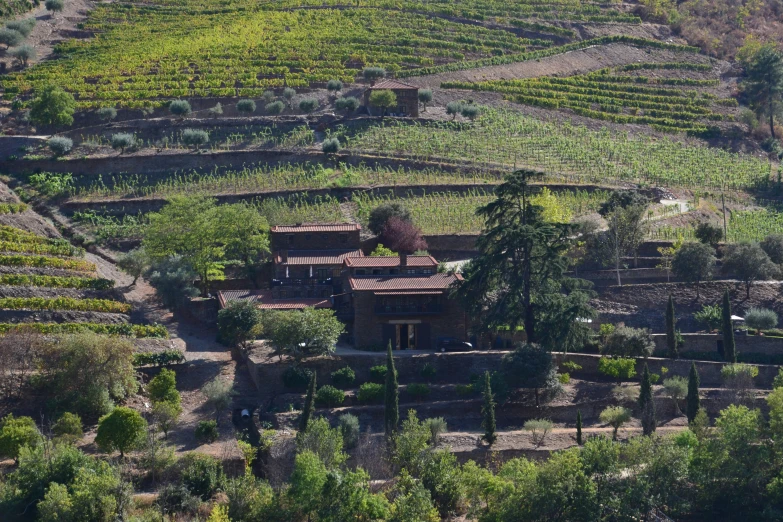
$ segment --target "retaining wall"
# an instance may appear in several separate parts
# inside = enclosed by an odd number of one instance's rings
[[[783,354],[783,338],[778,338],[752,335],[736,334],[735,337],[736,348],[739,353],[749,353],[765,355],[778,355]],[[691,334],[682,334],[684,341],[684,345],[680,351],[696,352],[705,353],[718,352],[717,346],[718,340],[722,339],[722,335],[716,334],[695,333]],[[663,350],[667,350],[665,334],[653,334],[653,339],[656,345],[656,349]]]

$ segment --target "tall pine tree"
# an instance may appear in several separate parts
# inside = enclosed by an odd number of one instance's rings
[[[316,388],[316,372],[313,371],[310,379],[307,393],[304,408],[300,417],[299,432],[303,434],[307,430],[312,413],[314,409],[315,394]]]
[[[582,419],[581,410],[577,410],[576,429],[576,441],[578,445],[582,445],[583,441],[582,440]]]
[[[670,293],[666,311],[666,338],[668,354],[669,357],[675,359],[679,357],[679,354],[675,329],[675,324],[676,322],[673,298]]]
[[[655,406],[649,370],[647,364],[645,364],[642,376],[640,393],[638,401],[639,410],[640,410],[643,432],[644,435],[651,435],[655,430],[657,425]]]
[[[486,371],[484,377],[483,399],[484,401],[482,409],[483,419],[482,426],[485,432],[483,438],[490,445],[494,444],[497,438],[496,431],[495,406],[494,398],[491,389],[491,379],[489,371]]]
[[[399,394],[396,370],[394,365],[391,341],[389,341],[387,353],[387,367],[385,381],[385,432],[387,437],[392,437],[397,432],[399,421]]]
[[[737,363],[736,352],[736,347],[732,322],[731,317],[732,313],[730,299],[728,290],[727,288],[723,296],[722,317],[722,323],[723,343],[724,357],[725,361],[732,363]]]
[[[699,390],[700,380],[695,362],[692,363],[689,375],[686,412],[689,423],[692,422],[698,412],[700,405]]]

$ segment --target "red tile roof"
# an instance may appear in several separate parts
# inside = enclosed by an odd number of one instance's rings
[[[400,258],[397,256],[379,257],[381,256],[370,256],[366,257],[356,257],[345,259],[345,266],[350,267],[355,267],[364,268],[395,267],[400,266]],[[436,267],[439,263],[431,256],[407,256],[407,266],[414,267]]]
[[[364,276],[354,277],[349,279],[350,288],[355,291],[404,291],[427,290],[447,290],[454,282],[463,279],[458,275],[442,274],[438,273],[427,276]]]
[[[349,232],[362,229],[360,225],[355,223],[337,223],[329,224],[307,223],[292,225],[278,225],[271,227],[270,231],[273,233],[293,233],[300,232],[304,233],[311,232],[317,233],[322,232]]]
[[[418,90],[418,87],[393,79],[388,79],[379,82],[371,86],[370,89],[379,89],[410,90]]]
[[[362,250],[289,250],[287,254],[287,260],[283,261],[282,254],[277,252],[274,259],[276,264],[291,265],[341,265],[346,259],[358,258],[363,255]]]
[[[221,307],[225,307],[230,301],[250,301],[256,303],[258,308],[265,309],[285,310],[298,309],[302,309],[306,307],[323,308],[331,308],[332,304],[331,299],[311,298],[273,299],[271,290],[226,290],[218,292],[218,299]]]

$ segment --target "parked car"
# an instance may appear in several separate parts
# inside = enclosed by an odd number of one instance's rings
[[[461,341],[455,338],[439,338],[436,343],[436,350],[440,352],[444,352],[451,351],[455,352],[462,351],[470,351],[474,350],[473,346],[470,342]]]

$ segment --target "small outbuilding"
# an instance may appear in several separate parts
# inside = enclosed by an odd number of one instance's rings
[[[398,106],[387,109],[387,115],[407,117],[418,117],[419,113],[418,87],[393,79],[387,79],[374,84],[367,89],[364,94],[364,103],[371,115],[381,115],[381,109],[370,106],[370,96],[373,91],[382,90],[387,90],[391,91],[395,94]]]

